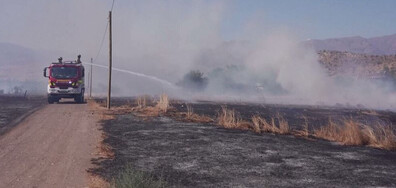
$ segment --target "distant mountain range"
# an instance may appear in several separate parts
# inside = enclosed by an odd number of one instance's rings
[[[13,44],[0,42],[0,66],[14,65],[17,64],[25,64],[34,61],[36,58],[37,53],[34,50],[17,45]]]
[[[16,81],[29,80],[36,80],[42,77],[42,71],[44,66],[39,57],[43,56],[41,53],[29,48],[28,48],[14,44],[0,42],[0,80],[9,80],[11,79]]]
[[[394,35],[390,35],[370,38],[365,38],[358,36],[352,37],[336,38],[321,40],[310,40],[303,42],[307,45],[319,51],[323,50],[338,51],[344,51],[356,53],[360,53],[376,55],[392,55],[396,54],[396,34],[392,34]]]
[[[347,75],[359,78],[385,79],[387,78],[396,80],[396,55],[373,55],[357,53],[334,51],[318,51],[319,63],[328,71],[329,75],[335,76],[336,75]]]

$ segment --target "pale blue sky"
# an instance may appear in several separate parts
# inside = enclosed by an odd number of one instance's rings
[[[189,35],[213,38],[219,27],[221,38],[227,40],[242,39],[250,34],[251,30],[257,29],[256,33],[262,34],[269,30],[277,31],[278,28],[286,29],[297,36],[299,40],[332,38],[353,36],[372,37],[392,34],[396,33],[396,0],[204,0],[200,1],[176,0],[169,1],[165,0],[115,0],[114,12],[115,26],[115,33],[124,39],[132,35],[140,37],[149,31],[162,30],[157,32],[164,38],[169,38],[168,34],[163,32],[165,26],[178,26],[178,23],[183,23],[186,29],[183,36]],[[112,0],[0,0],[0,42],[9,42],[31,47],[59,49],[63,48],[68,49],[79,41],[84,41],[86,45],[80,48],[89,49],[96,48],[100,42],[107,19],[107,12],[111,6]],[[200,29],[197,34],[195,29],[187,30],[195,27]],[[169,29],[170,34],[179,30]],[[71,46],[66,46],[69,42]]]
[[[318,39],[359,35],[365,37],[371,37],[392,34],[396,33],[396,0],[234,0],[230,10],[231,13],[224,24],[223,31],[227,38],[232,38],[233,36],[249,17],[253,17],[258,16],[264,25],[285,26],[297,32],[300,37],[307,38]]]

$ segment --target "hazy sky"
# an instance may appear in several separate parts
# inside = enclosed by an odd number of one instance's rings
[[[347,101],[356,104],[384,105],[395,104],[394,94],[389,95],[385,92],[387,88],[382,88],[362,82],[347,85],[329,79],[317,63],[317,55],[313,49],[299,45],[302,40],[354,36],[372,37],[396,33],[396,1],[374,0],[235,0],[115,0],[113,15],[113,63],[115,67],[158,77],[176,84],[187,73],[192,70],[200,70],[208,74],[214,70],[232,65],[239,65],[247,70],[232,75],[238,83],[250,84],[255,83],[267,83],[270,91],[279,89],[288,91],[292,99],[301,102],[300,98],[313,103],[324,100],[330,103]],[[83,62],[93,57],[95,64],[106,65],[108,60],[107,52],[108,46],[106,37],[101,54],[99,50],[112,0],[0,0],[0,42],[8,42],[24,46],[39,52],[36,66],[29,67],[29,72],[38,76],[37,80],[41,80],[42,67],[61,56],[65,59],[75,58],[77,54],[83,54]],[[159,83],[146,78],[123,74],[114,74],[114,92],[130,95],[148,93],[161,93],[165,88]],[[102,92],[106,92],[107,70],[97,68],[94,72],[95,88]],[[209,87],[213,89],[213,93],[222,93],[222,80],[231,80],[220,76],[217,80],[213,78]],[[6,61],[0,62],[4,65],[12,65]],[[237,40],[232,42],[223,42],[227,40]]]
[[[159,7],[166,7],[168,2],[172,6],[180,4],[177,8],[189,10],[200,4],[221,4],[219,11],[223,11],[219,25],[221,37],[226,40],[236,39],[242,35],[246,35],[246,28],[253,30],[256,27],[246,27],[250,24],[261,25],[260,29],[285,28],[294,32],[301,40],[308,39],[319,39],[360,35],[364,37],[369,37],[385,35],[396,33],[396,0],[390,0],[236,0],[214,1],[209,0],[199,1],[169,1],[146,1],[116,0],[114,12],[123,11],[123,16],[127,13],[145,12],[143,4],[150,4]],[[33,0],[0,0],[0,42],[10,42],[29,46],[39,41],[27,42],[33,37],[37,39],[44,37],[74,33],[78,33],[81,26],[85,32],[91,28],[91,40],[97,40],[91,44],[96,47],[102,31],[98,28],[104,28],[108,10],[111,5],[111,0]],[[31,35],[35,32],[42,34]],[[74,17],[73,13],[80,18]]]
[[[392,34],[396,33],[396,10],[396,0],[235,0],[230,11],[229,20],[225,23],[224,32],[229,39],[235,34],[228,31],[238,30],[239,25],[243,24],[249,17],[256,16],[260,19],[262,24],[267,24],[275,26],[286,26],[297,32],[302,37],[307,38],[318,39],[359,35],[365,37],[371,37]]]

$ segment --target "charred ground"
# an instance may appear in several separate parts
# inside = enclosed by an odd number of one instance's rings
[[[112,111],[116,115],[114,119],[103,121],[103,129],[107,137],[104,142],[112,147],[115,156],[110,159],[96,159],[92,160],[100,167],[90,170],[93,174],[98,174],[108,180],[114,179],[128,164],[137,169],[148,173],[158,178],[163,177],[170,186],[181,187],[197,186],[202,187],[233,187],[237,186],[252,187],[275,186],[290,187],[295,186],[308,187],[327,186],[331,187],[356,186],[396,186],[396,152],[357,146],[344,146],[321,140],[309,140],[292,136],[276,135],[267,133],[259,134],[247,131],[220,128],[214,124],[191,123],[179,121],[165,116],[147,118],[138,116],[132,113]],[[296,128],[305,121],[304,116],[308,118],[311,128],[322,125],[330,118],[344,118],[353,117],[363,121],[385,121],[395,123],[396,114],[392,112],[355,109],[323,108],[315,107],[244,104],[232,104],[201,102],[192,104],[195,113],[202,114],[215,118],[222,105],[226,105],[230,108],[235,109],[243,119],[247,119],[254,115],[260,115],[268,117],[279,114],[287,118],[291,126]],[[179,111],[186,111],[186,104],[179,102],[171,105]],[[118,99],[113,101],[113,105],[123,105],[127,104],[128,99]],[[133,105],[133,99],[129,103]]]
[[[41,106],[46,103],[45,98],[40,96],[26,98],[21,96],[4,95],[0,95],[0,135],[5,133],[8,130],[15,126],[17,122],[13,122],[16,121],[24,115]]]

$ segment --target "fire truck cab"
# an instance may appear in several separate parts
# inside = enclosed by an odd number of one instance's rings
[[[84,81],[85,71],[81,61],[81,55],[78,55],[77,60],[73,61],[63,61],[61,56],[58,60],[58,62],[53,62],[49,67],[45,67],[44,70],[43,76],[49,78],[47,90],[48,99],[48,103],[53,104],[51,103],[58,102],[62,98],[74,98],[74,101],[78,103],[84,103],[85,82]]]

